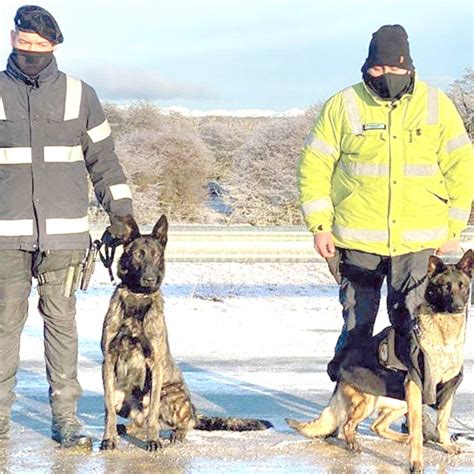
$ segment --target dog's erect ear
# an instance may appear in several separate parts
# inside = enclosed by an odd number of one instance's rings
[[[139,228],[134,218],[130,214],[125,216],[118,216],[115,220],[114,224],[108,227],[108,230],[111,235],[122,242],[124,246],[128,245],[132,241],[140,237],[140,233]]]
[[[471,278],[472,276],[472,272],[474,260],[474,253],[472,249],[469,249],[463,256],[460,261],[456,264],[456,268],[457,268],[462,271]]]
[[[157,222],[154,227],[151,236],[159,241],[162,246],[165,247],[167,243],[168,226],[168,222],[166,216],[163,214]]]
[[[428,270],[428,276],[431,277],[439,273],[443,272],[447,268],[443,261],[439,258],[433,255],[429,257]]]

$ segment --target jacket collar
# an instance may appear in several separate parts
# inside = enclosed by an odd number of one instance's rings
[[[56,60],[53,54],[52,59],[48,66],[44,69],[36,76],[32,78],[23,73],[17,66],[12,59],[10,54],[7,63],[6,73],[14,80],[25,84],[33,86],[35,88],[39,88],[42,84],[51,83],[57,78],[59,73]]]

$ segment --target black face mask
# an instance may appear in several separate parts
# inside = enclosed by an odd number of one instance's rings
[[[19,50],[14,47],[11,56],[11,57],[15,65],[27,76],[31,78],[35,77],[51,63],[53,56],[53,52],[34,52]]]
[[[405,94],[413,90],[413,74],[400,75],[391,73],[386,73],[377,77],[372,76],[366,72],[363,76],[364,81],[371,90],[381,98],[385,100],[396,100],[400,98]]]

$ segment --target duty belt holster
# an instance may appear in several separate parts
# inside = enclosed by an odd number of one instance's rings
[[[398,357],[396,354],[395,342],[395,338],[396,334],[395,330],[392,326],[389,330],[385,338],[379,343],[378,350],[378,358],[381,365],[387,369],[395,371],[408,371],[408,369]]]
[[[94,241],[96,242],[92,243],[82,264],[82,274],[80,284],[80,290],[86,291],[88,287],[95,268],[95,263],[99,252],[99,248],[97,244],[98,241]]]
[[[84,259],[78,263],[70,264],[67,268],[53,271],[49,271],[33,275],[37,278],[38,284],[38,290],[39,294],[43,295],[54,290],[48,289],[44,285],[59,286],[61,283],[62,289],[62,295],[68,298],[74,295],[75,291],[79,288],[84,291],[88,288],[95,267],[95,263],[99,249],[95,242],[91,244]]]
[[[342,277],[340,268],[342,255],[341,256],[341,251],[337,248],[336,247],[335,255],[332,257],[328,257],[325,259],[327,263],[330,272],[334,278],[337,284],[340,285],[342,280]]]

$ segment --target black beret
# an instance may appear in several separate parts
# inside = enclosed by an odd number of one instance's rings
[[[32,5],[26,5],[19,8],[16,13],[14,20],[16,29],[20,31],[31,32],[36,33],[54,44],[59,44],[63,42],[63,36],[59,27],[55,19],[48,11],[41,7]]]
[[[372,39],[370,43],[368,56],[362,68],[362,72],[366,72],[371,67],[377,65],[386,65],[395,66],[412,71],[414,67],[409,48],[408,36],[402,25],[384,25],[372,35]]]

